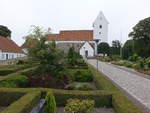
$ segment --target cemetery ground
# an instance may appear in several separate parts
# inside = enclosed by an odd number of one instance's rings
[[[44,75],[39,74],[38,68],[38,63],[25,63],[16,65],[6,66],[1,66],[0,71],[0,103],[1,113],[30,113],[33,109],[39,102],[42,99],[48,99],[47,95],[50,94],[49,101],[45,101],[44,107],[41,108],[40,112],[48,113],[51,111],[46,110],[48,105],[52,109],[57,109],[52,111],[53,113],[58,112],[65,107],[69,99],[94,100],[94,111],[92,110],[91,112],[103,113],[107,112],[108,113],[145,113],[135,105],[127,98],[125,94],[121,92],[119,88],[117,87],[101,73],[96,71],[94,67],[88,64],[80,57],[77,64],[79,65],[71,66],[67,66],[67,70],[60,73],[61,76],[54,77],[52,74]],[[62,113],[65,111],[63,109]]]

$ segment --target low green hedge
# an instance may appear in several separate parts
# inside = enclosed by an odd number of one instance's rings
[[[35,74],[35,72],[37,68],[37,66],[35,66],[22,70],[21,70],[17,72],[23,75],[30,76],[34,74]]]
[[[41,92],[40,91],[36,91],[34,92],[30,92],[25,95],[18,100],[13,103],[3,111],[0,113],[29,113],[33,108],[39,101],[41,97]]]
[[[31,67],[31,65],[26,64],[24,65],[13,65],[9,66],[11,65],[7,66],[0,66],[0,76],[6,76],[8,74],[13,73],[17,71],[25,69]]]
[[[78,90],[74,91],[58,90],[54,89],[56,90],[53,89],[52,91],[54,94],[57,105],[58,106],[65,106],[67,102],[67,100],[71,98],[86,99],[91,99],[95,100],[95,106],[98,107],[112,107],[112,101],[111,103],[112,98],[112,94],[110,92],[106,91],[76,91]]]
[[[91,99],[95,100],[95,107],[113,107],[116,112],[117,113],[144,113],[129,101],[126,96],[125,96],[119,91],[107,91],[103,90],[91,91],[78,91],[62,90],[43,88],[4,88],[0,88],[0,101],[2,106],[4,102],[5,103],[4,105],[7,105],[11,103],[11,102],[14,102],[9,106],[3,111],[0,113],[29,113],[35,105],[36,104],[37,104],[42,95],[45,97],[46,93],[50,91],[54,94],[57,106],[64,106],[66,103],[68,99],[72,98],[87,99]],[[11,98],[12,96],[12,100]],[[17,101],[15,101],[16,99]],[[18,99],[19,98],[21,99]]]
[[[37,67],[35,66],[30,68],[29,68],[18,71],[14,73],[9,74],[5,76],[0,76],[0,87],[15,88],[20,88],[18,87],[23,88],[24,88],[28,86],[28,77],[26,77],[32,74],[33,74]]]
[[[15,74],[11,74],[7,76],[2,80],[0,82],[0,87],[15,88],[20,87],[25,88],[23,87],[27,87],[28,83],[28,78],[24,75],[19,74],[17,73],[13,73]]]
[[[141,110],[130,101],[128,99],[115,85],[102,74],[99,72],[97,72],[97,71],[93,66],[89,65],[90,70],[92,71],[95,82],[98,89],[103,90],[112,91],[113,95],[112,93],[112,105],[116,112],[117,113],[145,113]]]
[[[10,104],[18,99],[22,96],[26,94],[24,93],[26,92],[20,91],[19,92],[15,90],[11,90],[3,89],[5,90],[0,90],[0,106],[6,106],[10,105]]]

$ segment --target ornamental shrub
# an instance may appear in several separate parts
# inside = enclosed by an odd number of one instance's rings
[[[137,61],[139,57],[137,54],[134,54],[127,59],[130,61]]]
[[[92,109],[93,110],[95,102],[94,100],[90,100],[86,99],[88,100],[73,99],[69,99],[68,101],[67,99],[67,105],[65,107],[65,111],[69,113],[91,113]]]
[[[50,92],[48,92],[46,96],[46,105],[45,109],[46,113],[56,113],[56,103],[54,95]]]
[[[150,69],[150,58],[149,56],[146,60],[146,63]]]
[[[75,72],[74,75],[74,80],[78,82],[91,82],[93,79],[92,73],[90,71],[86,70],[79,70]]]

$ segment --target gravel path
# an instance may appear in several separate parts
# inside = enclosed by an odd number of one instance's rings
[[[143,77],[139,76],[135,74],[118,68],[114,66],[107,63],[101,62],[99,60],[99,69],[98,67],[99,71],[100,71],[116,84],[131,96],[139,102],[148,109],[148,113],[150,113],[150,80]],[[89,63],[96,67],[96,60],[92,59],[87,61],[89,62],[87,63]]]

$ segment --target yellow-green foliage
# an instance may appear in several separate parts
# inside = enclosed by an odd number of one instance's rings
[[[84,99],[83,100],[79,99],[69,99],[68,98],[67,103],[65,107],[65,111],[69,113],[91,113],[91,111],[92,111],[94,107],[94,102],[95,104],[94,100]]]
[[[46,109],[45,107],[46,113],[56,113],[56,103],[54,95],[53,96],[52,92],[48,92],[45,99],[46,99]]]

